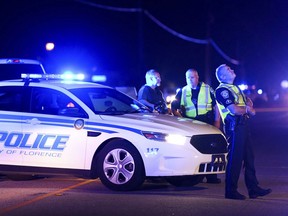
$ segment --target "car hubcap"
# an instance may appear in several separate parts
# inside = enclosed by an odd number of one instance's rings
[[[107,178],[110,181],[115,184],[123,184],[129,181],[132,177],[134,173],[135,169],[135,165],[133,157],[131,156],[129,152],[123,149],[115,149],[111,151],[106,155],[103,165],[103,168]]]

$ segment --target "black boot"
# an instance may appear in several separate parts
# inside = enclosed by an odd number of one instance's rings
[[[272,190],[270,189],[263,189],[259,187],[256,187],[256,188],[249,191],[249,198],[254,199],[258,197],[259,196],[264,196],[272,192]]]
[[[245,196],[241,194],[237,191],[232,191],[234,192],[226,192],[225,197],[227,199],[244,200],[247,198]]]

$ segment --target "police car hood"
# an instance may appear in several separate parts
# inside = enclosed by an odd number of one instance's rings
[[[215,127],[199,121],[193,120],[186,118],[181,118],[173,116],[168,115],[164,115],[156,113],[136,113],[134,114],[129,114],[113,116],[107,115],[101,115],[101,118],[105,121],[110,124],[116,124],[141,130],[160,132],[167,133],[171,132],[175,133],[176,132],[186,136],[190,136],[194,134],[218,134],[222,132]]]

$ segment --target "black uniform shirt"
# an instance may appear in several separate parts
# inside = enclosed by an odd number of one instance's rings
[[[161,104],[165,104],[165,101],[163,97],[163,94],[159,88],[157,87],[154,89],[147,85],[145,85],[141,87],[138,93],[138,100],[145,100],[152,104],[157,105]],[[153,109],[155,107],[151,107],[153,111]]]

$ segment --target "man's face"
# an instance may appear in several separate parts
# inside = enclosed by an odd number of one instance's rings
[[[191,88],[195,88],[198,85],[199,81],[199,77],[197,72],[193,71],[190,71],[186,72],[186,79],[187,85],[191,87]]]
[[[153,76],[151,76],[151,84],[154,86],[160,86],[161,84],[161,77],[159,73],[155,73],[155,75]]]
[[[234,69],[233,71],[229,66],[226,66],[225,75],[227,81],[232,81],[233,82],[236,77],[236,74],[234,73]]]

